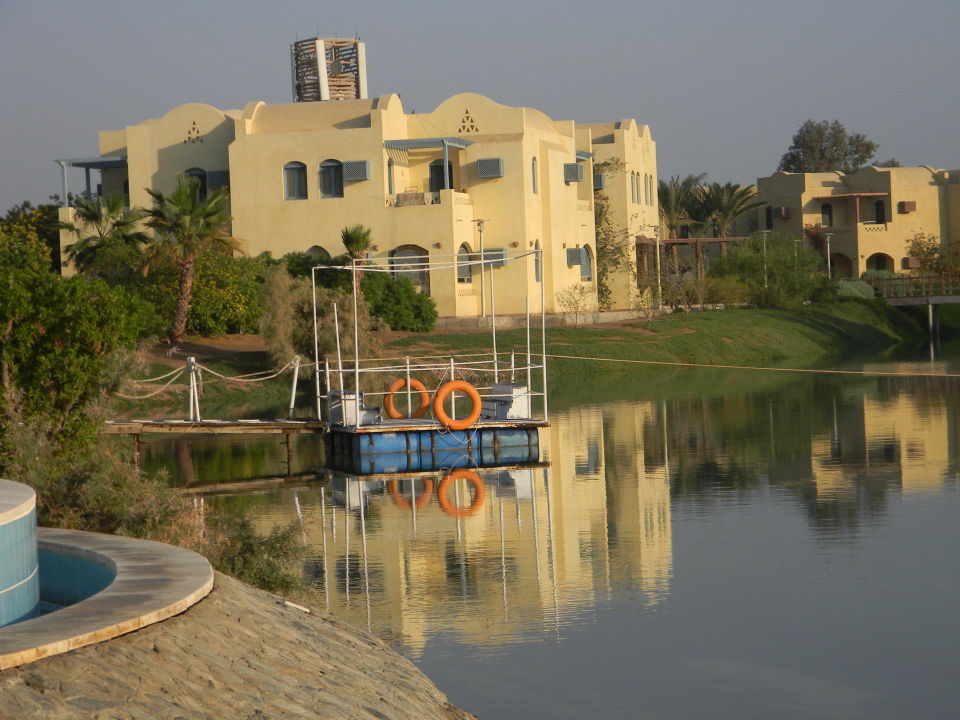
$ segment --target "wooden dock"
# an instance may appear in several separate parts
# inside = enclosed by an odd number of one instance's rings
[[[324,432],[327,428],[327,423],[314,420],[204,420],[200,421],[180,420],[115,420],[107,421],[103,434],[139,435],[152,433],[171,434],[294,434],[309,432]]]

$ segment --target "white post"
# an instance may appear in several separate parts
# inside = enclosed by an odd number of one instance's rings
[[[530,309],[529,294],[525,299],[526,329],[526,389],[529,407],[532,411],[532,404],[530,398],[530,394],[532,390],[531,347]]]
[[[545,273],[541,273],[541,285],[540,289],[541,297],[541,337],[542,359],[542,379],[544,420],[548,421],[547,384],[546,351],[545,302]],[[540,251],[542,259],[542,248]],[[541,268],[543,266],[541,258]]]
[[[343,365],[340,339],[340,335],[338,311],[338,303],[333,303],[335,326],[335,328],[337,359],[338,384],[341,394],[344,388],[343,381]]]
[[[294,363],[294,368],[290,400],[288,411],[288,419],[292,419],[294,415],[294,411],[296,392],[299,372],[300,364],[300,356],[295,354]]]
[[[510,364],[510,383],[513,384],[515,383],[515,350],[511,349]]]
[[[661,250],[659,234],[659,227],[655,231],[655,268],[656,276],[657,298],[657,308],[658,310],[662,309],[662,297],[661,274]]]
[[[832,278],[831,257],[831,234],[826,234],[826,261],[828,278]]]
[[[328,397],[331,389],[330,366],[329,360],[325,355],[324,362],[325,388]],[[318,396],[317,403],[317,411],[318,409],[317,419],[321,420],[320,407],[320,399]]]
[[[495,383],[499,381],[498,371],[497,336],[494,288],[494,278],[493,267],[491,263],[490,274],[490,300],[491,310],[492,332],[493,356],[494,378]]]
[[[196,383],[194,373],[194,358],[189,356],[186,360],[186,369],[189,376],[189,397],[188,401],[189,405],[189,419],[191,422],[196,421],[195,412],[195,405]]]
[[[405,376],[406,382],[407,410],[408,414],[412,417],[413,413],[412,404],[412,396],[410,370],[410,360],[409,356],[405,356]]]
[[[359,327],[358,304],[358,297],[359,289],[357,279],[356,257],[352,261],[353,306],[354,304],[354,330],[355,352],[355,367],[354,371],[355,381],[355,403],[357,428],[362,424],[359,380],[360,382],[359,356]]]
[[[451,408],[451,419],[456,419],[456,407],[455,400],[456,392],[452,390],[450,394]],[[454,359],[452,356],[450,359],[450,379],[451,381],[455,380],[455,366]]]
[[[479,234],[480,266],[481,315],[486,318],[486,305],[484,279],[484,260],[485,262],[483,236],[484,224],[484,219],[477,219],[473,221],[476,222]]]
[[[318,325],[316,297],[315,270],[315,266],[311,270],[312,303],[313,319],[314,353],[315,395],[316,412],[318,422],[321,418],[320,368],[319,359]],[[326,387],[328,393],[329,391],[329,374],[328,372]]]

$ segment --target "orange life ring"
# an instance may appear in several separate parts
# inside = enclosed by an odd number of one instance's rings
[[[398,492],[398,481],[394,479],[387,482],[387,488],[391,495],[395,504],[402,508],[411,508],[410,501]],[[420,495],[415,497],[414,502],[416,508],[421,508],[429,501],[433,491],[433,479],[425,476],[423,492]]]
[[[481,399],[477,390],[469,383],[463,380],[452,380],[441,385],[436,392],[433,401],[433,413],[437,420],[448,429],[455,430],[464,430],[472,426],[480,416],[481,408]],[[443,402],[452,391],[462,391],[470,398],[472,405],[471,412],[464,418],[457,420],[447,415],[443,407]]]
[[[406,385],[406,378],[398,378],[388,387],[387,394],[384,398],[383,405],[385,411],[388,416],[393,419],[401,419],[405,417],[414,418],[422,417],[426,412],[430,404],[430,400],[429,395],[424,384],[415,378],[411,378],[410,383],[410,387],[419,393],[419,407],[410,415],[404,416],[395,408],[394,401],[394,394],[403,389]]]
[[[452,517],[467,517],[476,514],[482,506],[485,498],[485,488],[483,482],[475,472],[465,469],[458,469],[449,473],[440,483],[437,494],[439,504],[446,514]],[[474,488],[474,499],[469,507],[457,507],[449,501],[448,495],[451,483],[460,478],[470,481]]]

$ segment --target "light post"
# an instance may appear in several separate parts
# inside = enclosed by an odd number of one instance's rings
[[[482,317],[486,317],[485,287],[484,284],[484,252],[483,235],[485,219],[480,218],[471,221],[476,223],[479,235],[480,273],[480,284],[481,306],[481,311]]]
[[[766,246],[767,236],[769,232],[768,230],[761,231],[762,239],[762,252],[763,274],[763,284],[765,290],[768,286],[767,271],[767,257]]]
[[[656,292],[657,308],[659,311],[662,307],[661,268],[659,226],[648,226],[653,229],[655,242],[655,262],[656,284]]]
[[[826,234],[826,258],[827,270],[828,278],[832,278],[831,257],[831,234]]]

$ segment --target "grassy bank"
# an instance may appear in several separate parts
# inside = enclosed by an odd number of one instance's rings
[[[555,355],[678,363],[754,366],[809,367],[861,356],[874,356],[902,342],[915,339],[923,333],[917,322],[898,311],[873,302],[846,301],[827,306],[810,306],[797,311],[742,309],[675,314],[652,320],[599,326],[547,328],[548,353]],[[205,386],[202,406],[206,417],[257,417],[284,407],[289,398],[290,374],[285,374],[274,380],[257,384],[212,383]],[[693,375],[682,369],[590,360],[550,359],[550,378],[559,385],[569,385],[570,377],[595,377],[626,373],[635,376],[640,368],[651,370],[643,377],[658,384],[694,384],[705,389],[737,381],[729,370],[703,370]],[[488,351],[492,340],[488,331],[463,332],[391,333],[384,338],[384,356],[443,355]],[[229,376],[266,369],[270,363],[267,354],[258,347],[238,349],[234,338],[192,342],[188,351],[202,363]],[[182,380],[171,392],[143,401],[118,403],[116,409],[127,415],[176,417],[186,414],[185,385]],[[498,349],[502,352],[525,351],[525,330],[498,332]],[[298,408],[309,408],[310,378],[301,375]],[[752,374],[743,377],[743,383],[755,387],[758,382],[775,382]],[[534,332],[534,351],[539,351],[539,331]],[[152,365],[150,371],[161,371],[164,366]]]
[[[793,364],[806,367],[819,362],[856,355],[875,354],[902,341],[914,339],[921,331],[917,324],[896,311],[876,303],[849,301],[826,306],[813,306],[794,311],[763,309],[737,309],[676,314],[649,321],[640,321],[609,326],[548,328],[547,341],[549,354],[628,360],[752,366],[765,365],[785,366]],[[490,333],[474,333],[418,335],[395,339],[387,343],[388,350],[418,354],[479,351],[490,347]],[[551,363],[555,372],[562,374],[605,374],[625,368],[626,364],[567,359]],[[498,333],[498,349],[521,351],[525,346],[525,332],[520,330]]]

